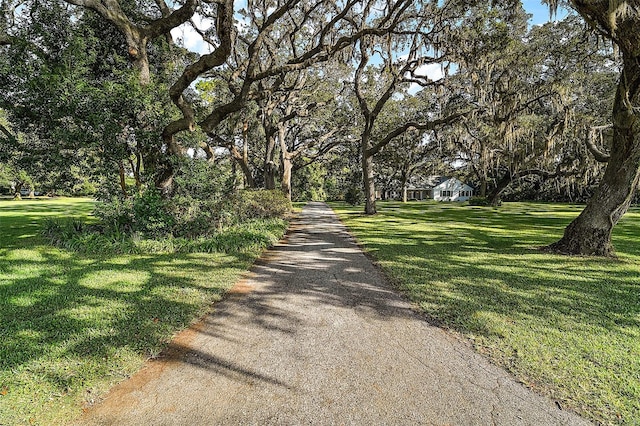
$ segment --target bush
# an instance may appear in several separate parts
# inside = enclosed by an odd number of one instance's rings
[[[83,180],[80,184],[74,185],[72,192],[74,196],[92,196],[96,194],[98,190],[95,184],[87,180]]]
[[[237,207],[236,211],[240,219],[240,222],[256,219],[281,218],[285,217],[292,209],[291,203],[285,195],[279,190],[247,190],[238,192]]]
[[[115,197],[109,202],[101,203],[96,206],[93,214],[100,220],[104,234],[122,233],[131,234],[135,232],[139,232],[148,237],[158,237],[171,233],[175,221],[167,207],[167,203],[156,189],[149,189],[131,198],[124,199]]]
[[[233,226],[213,235],[194,238],[187,238],[168,236],[152,239],[143,238],[140,233],[126,234],[104,234],[97,232],[91,225],[87,225],[81,222],[68,220],[49,221],[45,223],[43,234],[48,241],[55,246],[80,253],[97,254],[138,254],[161,253],[193,253],[200,252],[211,253],[215,252],[228,253],[257,253],[274,244],[281,238],[287,227],[287,222],[281,219],[259,219]]]
[[[364,195],[362,190],[358,187],[352,186],[347,191],[345,194],[344,201],[354,206],[362,204],[364,201]]]
[[[485,197],[481,197],[477,196],[475,197],[471,197],[468,201],[469,205],[474,206],[488,206],[489,204],[488,199]]]
[[[174,218],[168,210],[166,201],[156,189],[150,189],[134,197],[132,206],[133,210],[134,224],[133,230],[142,233],[146,236],[153,237],[160,237],[171,233],[174,225]]]
[[[280,190],[245,190],[224,196],[219,199],[210,199],[200,200],[184,195],[175,197],[169,201],[169,209],[174,219],[173,235],[177,237],[192,237],[211,235],[219,232],[225,228],[257,219],[284,218],[291,210],[291,203]]]
[[[148,190],[131,198],[114,198],[109,202],[99,203],[93,213],[100,221],[94,225],[88,225],[77,221],[47,222],[43,235],[54,245],[79,252],[96,253],[128,253],[214,251],[224,252],[263,249],[278,240],[286,227],[285,217],[291,210],[291,202],[279,191],[242,191],[217,199],[198,200],[185,194],[179,195],[169,200],[165,199],[155,190]]]

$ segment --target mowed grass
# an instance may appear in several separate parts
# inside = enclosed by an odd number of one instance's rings
[[[81,413],[83,406],[97,401],[109,387],[125,378],[140,368],[145,360],[156,357],[173,335],[207,311],[249,266],[258,253],[239,255],[211,254],[137,255],[88,256],[53,248],[44,244],[40,234],[45,218],[75,217],[86,221],[93,206],[92,200],[60,198],[16,201],[0,200],[0,425],[44,425],[67,424]]]
[[[631,210],[616,227],[613,239],[619,258],[568,257],[543,253],[536,249],[560,239],[565,226],[582,211],[582,206],[526,203],[507,203],[498,209],[453,204],[381,202],[379,206],[379,214],[370,218],[360,213],[361,208],[336,203],[333,207],[360,242],[404,292],[434,321],[469,338],[477,349],[514,373],[523,383],[555,399],[563,407],[573,409],[593,420],[607,424],[640,424],[640,211],[636,208]]]

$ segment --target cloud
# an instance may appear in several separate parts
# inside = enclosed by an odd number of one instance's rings
[[[437,81],[442,79],[445,77],[444,68],[444,64],[431,63],[433,64],[428,64],[418,67],[414,73],[415,77],[426,77],[433,81]],[[412,83],[408,90],[410,94],[414,94],[422,90],[422,86],[416,83]]]
[[[205,42],[197,31],[192,27],[191,23],[186,23],[171,30],[172,37],[176,40],[181,38],[184,47],[191,51],[203,54],[210,53],[212,46]],[[216,25],[215,24],[215,20],[198,14],[195,14],[192,19],[193,22],[200,31],[205,31]]]

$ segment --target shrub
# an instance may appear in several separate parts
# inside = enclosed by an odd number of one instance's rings
[[[282,237],[287,226],[287,222],[282,219],[274,218],[270,219],[258,219],[231,227],[212,235],[193,238],[176,238],[172,236],[151,239],[145,238],[139,233],[127,234],[104,234],[97,232],[94,227],[77,221],[65,220],[50,221],[46,222],[43,233],[45,237],[52,245],[80,253],[101,254],[131,254],[216,252],[227,253],[256,253],[274,244]]]
[[[481,197],[477,196],[475,197],[471,197],[468,202],[470,206],[488,206],[489,204],[488,199],[485,197]]]
[[[351,186],[347,191],[344,198],[346,202],[352,205],[361,205],[364,201],[364,196],[363,192],[360,188],[355,186]]]
[[[44,231],[45,237],[54,245],[79,252],[96,253],[138,253],[212,251],[222,252],[260,250],[272,244],[280,238],[286,227],[285,217],[291,210],[291,202],[279,191],[243,191],[218,199],[196,199],[185,194],[174,196],[171,200],[163,199],[156,190],[148,190],[131,198],[114,198],[109,202],[99,203],[93,213],[99,220],[98,224],[89,225],[76,221],[47,222]]]
[[[291,210],[291,203],[285,195],[279,190],[246,190],[238,193],[240,201],[239,206],[239,211],[240,215],[244,220],[277,218],[281,218],[286,216]]]
[[[174,219],[167,209],[167,203],[156,189],[149,189],[134,197],[132,206],[133,210],[134,224],[133,230],[142,233],[146,236],[153,237],[160,237],[171,233],[174,223]]]
[[[113,197],[110,202],[97,204],[93,214],[99,219],[105,234],[122,233],[130,234],[135,232],[139,232],[148,237],[159,237],[171,233],[175,220],[168,210],[167,203],[156,189],[149,189],[130,198]]]
[[[98,190],[95,184],[87,180],[83,180],[82,182],[73,186],[72,191],[73,196],[92,196],[96,194]]]

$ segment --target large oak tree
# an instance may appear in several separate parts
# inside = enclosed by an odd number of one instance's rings
[[[614,43],[620,53],[622,61],[622,70],[618,84],[611,118],[613,130],[607,167],[599,187],[582,212],[566,229],[561,240],[549,246],[551,250],[564,253],[575,254],[611,256],[614,252],[611,240],[612,229],[627,211],[636,192],[640,181],[640,30],[640,2],[636,0],[574,0],[569,3],[598,34]],[[558,5],[558,0],[552,0],[548,3],[555,9]]]

